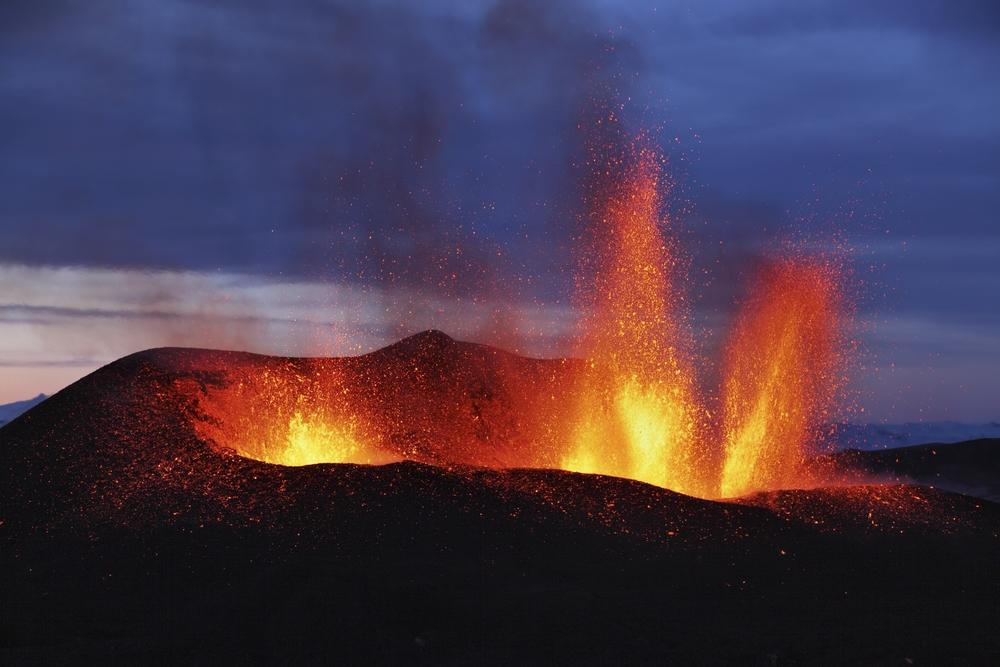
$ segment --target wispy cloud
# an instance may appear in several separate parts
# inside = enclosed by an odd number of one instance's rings
[[[575,323],[575,313],[568,307],[502,300],[433,297],[400,289],[386,290],[351,285],[270,279],[233,273],[163,272],[0,265],[0,280],[7,303],[0,304],[0,368],[21,370],[16,377],[23,378],[27,369],[66,369],[65,377],[75,376],[142,348],[180,346],[232,349],[293,356],[347,355],[367,352],[422,329],[439,328],[461,338],[492,342],[540,356],[565,353],[565,344]],[[0,400],[12,400],[26,392],[12,377],[0,384]],[[38,388],[51,392],[55,387]]]

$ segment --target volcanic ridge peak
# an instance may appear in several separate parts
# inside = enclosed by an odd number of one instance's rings
[[[428,329],[405,337],[393,345],[404,347],[412,346],[419,348],[427,348],[425,347],[439,348],[455,344],[457,341],[452,337],[440,330],[436,329]]]
[[[405,337],[396,342],[369,353],[373,355],[380,355],[417,358],[422,357],[431,357],[448,353],[455,353],[462,348],[487,347],[472,343],[458,341],[442,331],[435,329],[429,329]]]
[[[317,359],[337,359],[346,357],[325,355],[300,357],[268,354],[241,350],[226,350],[215,348],[180,346],[163,346],[137,351],[113,361],[109,365],[115,365],[132,359],[173,361],[192,356],[200,357],[216,355],[220,356],[262,360],[275,359],[294,359],[298,360]],[[438,352],[449,349],[470,348],[489,348],[487,346],[469,342],[458,341],[442,331],[435,329],[428,329],[405,337],[395,342],[357,356],[362,357],[372,354],[383,354],[390,353],[401,356],[406,356],[430,352]]]

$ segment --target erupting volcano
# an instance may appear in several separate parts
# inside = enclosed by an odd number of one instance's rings
[[[1000,511],[992,502],[903,483],[880,461],[818,455],[837,412],[848,372],[850,309],[837,261],[794,251],[761,261],[732,320],[721,354],[721,378],[713,389],[694,345],[687,260],[664,214],[663,158],[647,146],[633,145],[603,166],[589,199],[576,286],[580,317],[573,358],[533,359],[428,330],[366,355],[337,358],[287,358],[187,348],[159,348],[127,356],[89,375],[0,429],[0,530],[5,538],[0,585],[10,603],[1,621],[20,640],[12,655],[43,663],[48,651],[85,658],[105,654],[102,645],[75,643],[74,634],[136,638],[140,658],[169,653],[204,660],[315,661],[317,655],[364,662],[617,662],[741,660],[747,654],[768,656],[787,636],[822,637],[832,615],[862,636],[879,627],[879,635],[846,648],[805,640],[800,652],[849,663],[871,642],[878,655],[929,655],[934,626],[949,623],[967,657],[997,646],[981,618],[995,612],[995,599],[972,594],[998,555]],[[943,472],[922,458],[914,467],[936,483]],[[907,605],[948,615],[899,613]]]
[[[997,94],[998,2],[617,2],[606,0],[312,0],[281,2],[0,0],[0,667],[34,665],[493,665],[1000,666],[1000,416],[995,383],[1000,371],[1000,253]]]
[[[688,318],[690,282],[685,273],[687,262],[664,214],[663,157],[638,141],[602,163],[588,199],[591,211],[584,218],[576,299],[582,312],[576,346],[580,361],[508,361],[491,366],[480,398],[498,391],[511,399],[500,408],[464,410],[463,399],[434,385],[417,367],[393,369],[389,374],[346,360],[248,370],[218,369],[225,380],[211,387],[203,382],[188,388],[200,404],[194,427],[206,440],[259,461],[293,466],[320,463],[381,463],[405,459],[437,464],[461,463],[493,467],[551,467],[631,478],[690,495],[713,499],[821,483],[805,471],[806,460],[818,452],[844,382],[847,311],[837,266],[832,260],[795,254],[764,260],[732,325],[717,398],[705,393]],[[439,397],[412,405],[410,394],[389,387],[409,383]]]

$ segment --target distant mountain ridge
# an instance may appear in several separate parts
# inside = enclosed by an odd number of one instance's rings
[[[879,450],[927,444],[945,444],[992,438],[1000,438],[1000,422],[994,421],[982,424],[971,424],[952,421],[940,421],[938,422],[913,422],[898,424],[844,424],[837,429],[836,444],[842,449]]]
[[[868,450],[848,449],[830,456],[841,470],[854,470],[866,475],[874,475],[887,481],[914,483],[985,499],[1000,504],[1000,439],[978,439],[958,443],[940,444],[927,444],[881,450]]]
[[[21,414],[32,408],[45,400],[48,396],[42,393],[30,399],[8,403],[0,405],[0,427],[11,421]]]

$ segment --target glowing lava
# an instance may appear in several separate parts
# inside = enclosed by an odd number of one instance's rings
[[[792,256],[772,261],[763,268],[732,328],[725,359],[721,392],[722,424],[713,424],[703,397],[697,396],[695,376],[683,350],[690,349],[682,292],[678,287],[679,251],[662,233],[667,221],[661,215],[660,156],[646,147],[613,162],[603,174],[610,182],[599,190],[593,216],[592,282],[584,285],[583,355],[589,368],[577,391],[570,446],[559,464],[567,470],[625,476],[701,497],[733,497],[757,491],[809,484],[802,463],[820,439],[842,385],[841,368],[845,310],[838,267],[831,262]]]
[[[211,417],[195,422],[201,435],[246,457],[270,463],[293,466],[321,463],[387,463],[401,458],[383,449],[376,431],[359,415],[360,407],[348,399],[352,393],[342,377],[329,373],[318,373],[312,377],[284,369],[242,373],[240,379],[224,387],[217,388],[200,397],[200,407]]]
[[[609,184],[594,213],[596,271],[592,284],[583,289],[587,312],[583,325],[583,352],[590,369],[581,383],[570,450],[560,463],[564,469],[634,478],[687,493],[702,494],[709,490],[699,437],[700,410],[694,395],[692,375],[680,356],[680,298],[671,282],[678,260],[661,233],[660,156],[644,147],[622,161],[623,177]]]
[[[302,412],[295,412],[289,421],[283,438],[280,427],[277,434],[258,447],[261,461],[291,466],[298,466],[319,463],[385,463],[395,459],[376,450],[366,444],[357,419],[346,419],[336,422],[329,422],[320,415],[304,416]]]
[[[823,425],[827,423],[843,380],[836,375],[842,325],[843,299],[837,281],[838,273],[832,265],[808,260],[784,259],[765,267],[736,321],[728,345],[723,391],[724,413],[723,422],[724,458],[719,489],[723,497],[739,496],[755,491],[790,487],[798,480],[807,448],[818,439]]]

